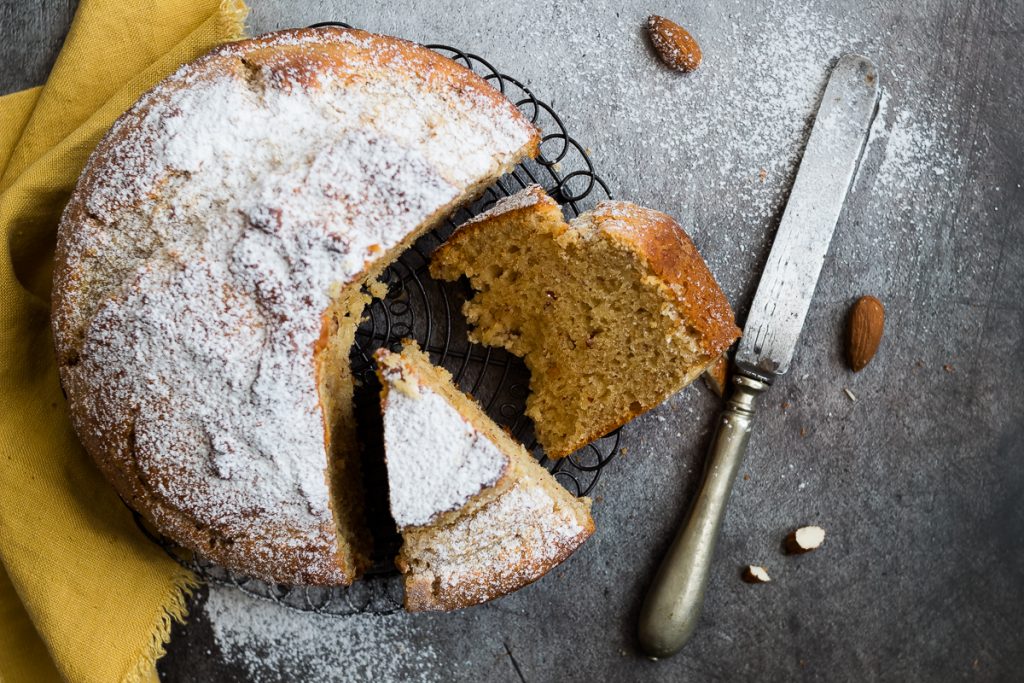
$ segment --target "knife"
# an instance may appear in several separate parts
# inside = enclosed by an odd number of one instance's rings
[[[702,485],[646,596],[639,620],[638,642],[646,654],[655,660],[678,652],[691,636],[698,622],[720,525],[749,437],[758,396],[788,370],[840,212],[860,159],[878,105],[879,81],[876,66],[864,56],[852,54],[840,57],[829,78],[787,205],[759,283],[733,363],[733,390],[722,415],[706,461]]]

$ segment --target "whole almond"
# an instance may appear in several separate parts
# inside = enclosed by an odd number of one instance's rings
[[[876,298],[872,296],[863,296],[855,302],[850,313],[848,332],[848,361],[852,371],[857,372],[864,368],[872,359],[876,353],[883,335],[885,318],[885,312],[882,303]]]
[[[685,72],[691,72],[698,68],[702,59],[702,53],[698,44],[688,31],[672,21],[657,15],[651,15],[648,21],[648,31],[653,46],[662,62],[673,69]]]

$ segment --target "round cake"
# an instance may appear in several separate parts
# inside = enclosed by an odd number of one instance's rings
[[[170,538],[229,568],[281,584],[350,584],[368,564],[370,538],[365,529],[348,357],[366,297],[360,290],[417,237],[538,148],[538,133],[516,108],[483,80],[450,59],[408,42],[354,30],[330,28],[284,31],[223,46],[174,73],[144,96],[116,122],[90,158],[60,224],[55,265],[53,325],[61,377],[76,429],[86,449],[125,501]]]

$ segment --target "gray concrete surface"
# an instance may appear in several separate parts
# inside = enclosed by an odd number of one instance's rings
[[[1024,397],[1024,189],[1024,3],[995,1],[766,3],[504,2],[361,3],[252,0],[254,32],[332,19],[424,42],[443,42],[479,53],[553,103],[616,194],[682,216],[741,318],[753,293],[809,121],[806,101],[822,88],[829,61],[853,48],[877,60],[887,97],[880,126],[840,223],[792,370],[766,398],[723,530],[701,628],[683,654],[655,664],[636,655],[633,631],[642,593],[695,488],[718,403],[703,387],[692,387],[626,428],[627,455],[611,464],[596,492],[596,535],[558,572],[510,597],[461,613],[400,618],[400,644],[324,620],[304,620],[218,593],[221,608],[209,608],[205,589],[195,597],[189,625],[178,627],[160,668],[164,681],[303,680],[350,677],[533,681],[610,680],[1019,680],[1024,662]],[[73,2],[0,2],[0,92],[41,82],[67,28]],[[879,296],[888,306],[887,334],[876,362],[854,377],[842,363],[841,332],[849,304],[865,292]],[[691,78],[660,69],[639,36],[650,11],[675,18],[691,28],[705,47],[706,64]],[[783,556],[779,544],[788,530],[805,523],[820,523],[829,533],[821,551],[796,558]],[[766,564],[774,581],[751,587],[738,579],[746,563]],[[384,669],[374,658],[403,660]],[[353,654],[355,638],[368,645]]]

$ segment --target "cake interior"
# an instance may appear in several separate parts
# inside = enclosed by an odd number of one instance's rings
[[[696,333],[681,320],[667,288],[637,253],[609,235],[586,214],[567,224],[557,203],[547,200],[494,215],[464,229],[436,255],[430,270],[435,276],[452,281],[466,275],[475,293],[462,309],[472,327],[471,336],[480,343],[504,348],[523,358],[532,375],[526,413],[535,421],[537,437],[550,457],[562,457],[654,406],[695,379],[714,359],[703,353]]]
[[[371,565],[372,540],[366,523],[364,510],[365,498],[362,482],[361,451],[354,412],[354,379],[350,366],[349,357],[362,312],[371,299],[358,289],[350,287],[337,297],[324,317],[324,342],[317,355],[320,402],[323,410],[328,461],[327,474],[332,512],[337,531],[338,561],[347,576],[357,577]]]

